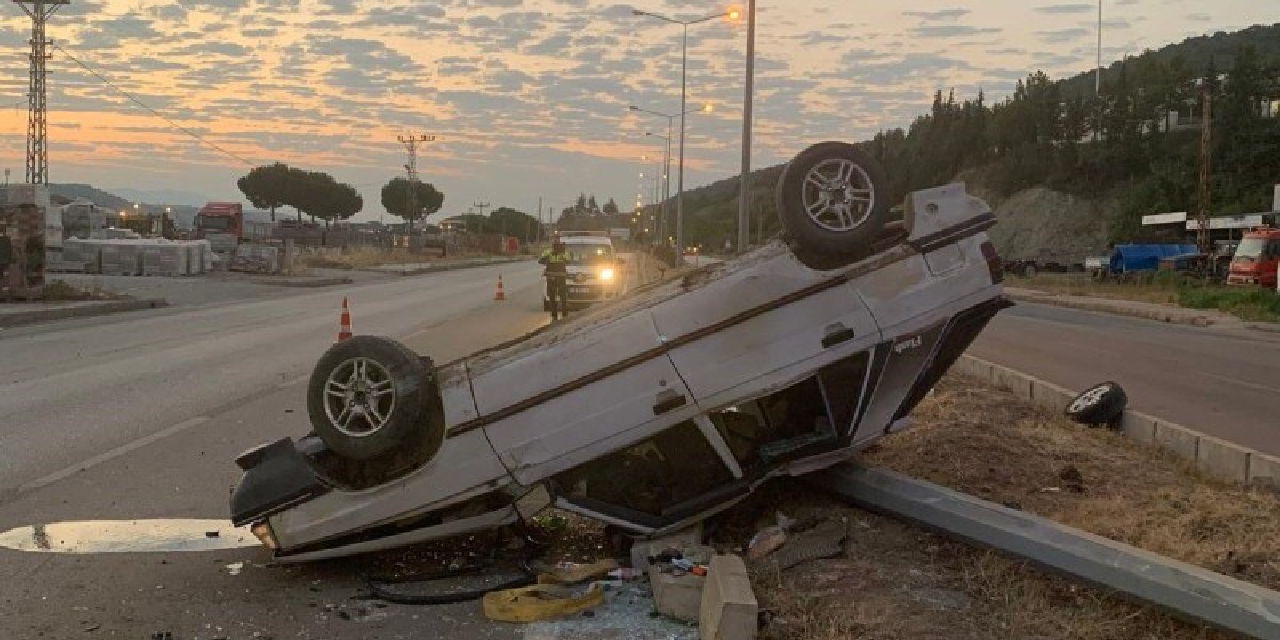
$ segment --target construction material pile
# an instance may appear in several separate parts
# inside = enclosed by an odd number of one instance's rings
[[[86,239],[72,238],[65,240],[60,263],[61,268],[67,271],[127,276],[182,276],[199,275],[214,270],[215,257],[207,240],[175,241],[159,239]]]

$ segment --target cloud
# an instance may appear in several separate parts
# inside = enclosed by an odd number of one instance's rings
[[[286,160],[361,185],[370,208],[377,209],[377,189],[405,161],[394,135],[408,131],[440,134],[439,141],[423,150],[423,163],[453,203],[478,198],[509,204],[562,200],[581,191],[632,202],[639,157],[658,146],[645,132],[665,133],[665,119],[627,111],[629,103],[670,114],[680,110],[682,28],[632,14],[633,7],[682,19],[708,15],[722,5],[698,0],[322,0],[100,0],[76,0],[50,21],[51,38],[92,68],[161,113],[252,161]],[[887,127],[903,126],[928,109],[934,90],[955,88],[960,99],[984,89],[992,102],[1002,99],[1018,80],[1039,69],[1063,75],[1092,67],[1093,5],[1086,0],[950,2],[914,0],[851,9],[837,0],[791,0],[760,6],[755,85],[757,164],[781,163],[811,139],[859,139]],[[57,175],[142,187],[152,179],[218,197],[238,198],[234,183],[244,166],[167,125],[55,50],[50,66],[51,125]],[[716,111],[687,118],[687,185],[696,186],[735,171],[743,86],[745,28],[715,18],[689,27],[686,98],[690,107],[712,102]],[[1212,12],[1150,2],[1159,12],[1124,0],[1107,3],[1106,32],[1110,59],[1225,26],[1218,14],[1237,24],[1272,20],[1255,0],[1218,0]],[[10,72],[0,77],[0,95],[22,103],[26,89],[27,22],[16,15],[0,24],[0,61]],[[0,110],[6,162],[22,165],[25,109]]]
[[[1097,10],[1098,5],[1094,4],[1089,4],[1078,3],[1074,4],[1062,4],[1043,6],[1035,8],[1036,12],[1048,15],[1063,15],[1091,13]]]
[[[903,15],[914,17],[926,22],[935,21],[949,21],[959,19],[972,13],[970,10],[962,8],[956,8],[934,11],[912,11],[904,12]]]

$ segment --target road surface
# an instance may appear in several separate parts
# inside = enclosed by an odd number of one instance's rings
[[[174,519],[177,527],[193,519],[226,520],[229,489],[240,477],[232,459],[243,450],[281,437],[306,435],[305,382],[313,364],[337,336],[340,301],[349,296],[355,333],[392,336],[439,361],[447,361],[517,337],[546,324],[539,265],[526,263],[414,277],[232,304],[113,315],[0,332],[0,510],[0,532],[31,525],[78,521]],[[389,573],[416,565],[406,551],[290,568],[265,567],[270,554],[256,546],[194,553],[102,553],[83,555],[0,551],[0,638],[146,638],[166,630],[179,639],[319,638],[348,640],[383,639],[521,638],[524,627],[488,625],[474,603],[440,607],[388,606],[353,600],[370,572]],[[493,301],[501,272],[507,301]]]
[[[1273,455],[1280,455],[1280,339],[1262,332],[1189,327],[1023,302],[1000,313],[972,347],[969,353],[1077,391],[1111,379],[1125,387],[1132,408]]]

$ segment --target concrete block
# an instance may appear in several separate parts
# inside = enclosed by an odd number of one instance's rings
[[[631,549],[631,567],[647,572],[649,568],[648,557],[656,555],[667,549],[676,549],[686,554],[691,551],[705,549],[701,544],[704,533],[703,526],[701,522],[681,530],[661,537],[646,540],[636,540]]]
[[[1280,458],[1254,452],[1250,456],[1248,476],[1250,484],[1257,485],[1274,489],[1280,490]]]
[[[1067,406],[1076,395],[1065,388],[1036,378],[1029,378],[1031,401],[1034,405],[1044,410],[1057,414],[1062,414]]]
[[[746,568],[742,558],[735,556],[714,556],[711,561],[702,597],[699,625],[700,640],[752,640],[757,635],[758,603],[752,590]]]
[[[968,355],[964,355],[952,366],[952,371],[978,379],[985,382],[990,382],[992,378],[992,363]]]
[[[1031,383],[1030,378],[1014,370],[1003,367],[997,365],[993,365],[991,382],[996,385],[1007,389],[1013,392],[1015,396],[1021,399],[1031,399]]]
[[[1223,440],[1206,436],[1200,436],[1197,451],[1197,466],[1215,476],[1228,481],[1243,483],[1248,481],[1250,455],[1251,451]]]
[[[1198,433],[1182,427],[1161,422],[1157,422],[1155,426],[1155,445],[1168,450],[1190,461],[1198,460],[1197,450],[1200,437]]]
[[[1129,438],[1141,444],[1156,445],[1156,431],[1158,420],[1151,416],[1135,411],[1124,411],[1120,430]]]
[[[679,576],[654,572],[651,575],[651,583],[654,595],[656,610],[663,615],[687,622],[700,622],[701,606],[706,577],[689,574]]]

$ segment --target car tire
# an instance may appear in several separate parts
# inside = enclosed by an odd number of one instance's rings
[[[1081,424],[1092,426],[1118,426],[1127,406],[1127,395],[1119,384],[1109,381],[1095,386],[1081,393],[1069,403],[1064,412],[1067,417]]]
[[[308,413],[313,429],[329,448],[343,458],[355,461],[371,461],[410,454],[417,462],[424,462],[434,456],[443,442],[445,431],[443,406],[435,380],[433,362],[396,341],[376,336],[356,336],[332,346],[321,358],[313,370],[308,386]]]
[[[824,142],[809,146],[784,167],[776,189],[776,203],[784,233],[796,257],[809,268],[829,270],[855,263],[889,247],[876,244],[886,233],[886,224],[891,221],[888,180],[882,167],[870,156],[855,146],[842,142]]]

